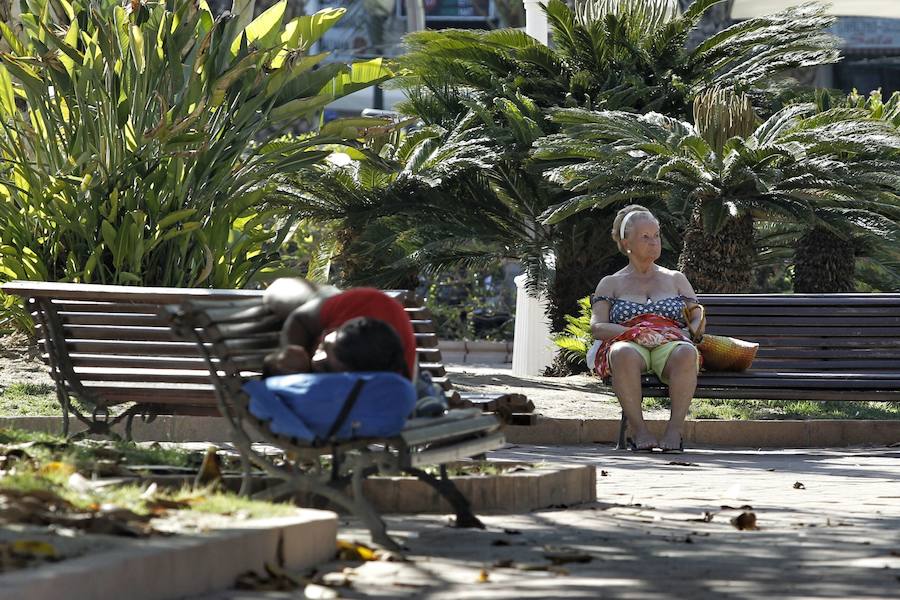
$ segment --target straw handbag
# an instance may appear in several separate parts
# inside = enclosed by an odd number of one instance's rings
[[[684,315],[690,334],[703,358],[703,366],[706,371],[743,371],[750,367],[758,351],[759,344],[727,336],[704,334],[697,341],[697,333],[691,326],[691,311],[685,306]],[[701,305],[696,305],[693,310],[701,310],[701,326],[697,329],[702,330],[705,326],[705,308]]]

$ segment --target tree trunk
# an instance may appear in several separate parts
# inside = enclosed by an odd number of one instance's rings
[[[553,332],[562,332],[566,325],[565,316],[579,314],[578,301],[586,296],[591,295],[602,277],[610,274],[623,267],[628,262],[618,250],[609,233],[612,221],[602,217],[598,219],[573,219],[561,224],[555,236],[558,241],[555,248],[556,262],[555,277],[548,290],[548,314]]]
[[[682,251],[678,261],[678,268],[685,274],[697,293],[745,293],[749,291],[752,279],[753,258],[755,254],[753,219],[748,213],[729,219],[717,234],[708,234],[704,230],[701,218],[695,213],[685,233]]]
[[[855,251],[853,242],[840,237],[831,231],[821,228],[813,228],[800,238],[794,254],[794,293],[835,293],[855,291]]]
[[[562,332],[566,326],[565,315],[579,315],[578,301],[593,292],[601,278],[625,266],[627,260],[618,250],[609,233],[614,213],[593,218],[573,219],[560,224],[554,237],[558,240],[555,249],[556,262],[555,277],[548,289],[548,314],[552,332]],[[580,372],[586,372],[587,368],[583,361],[575,365],[569,363],[558,352],[553,362],[544,373],[549,376],[564,376]]]

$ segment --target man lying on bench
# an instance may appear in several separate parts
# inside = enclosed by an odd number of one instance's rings
[[[402,305],[379,290],[371,288],[355,288],[342,292],[330,286],[318,286],[300,278],[284,278],[275,281],[264,293],[264,304],[273,312],[284,317],[285,322],[281,332],[280,349],[265,358],[264,376],[308,372],[387,371],[401,374],[412,381],[416,380],[416,343],[412,324]]]

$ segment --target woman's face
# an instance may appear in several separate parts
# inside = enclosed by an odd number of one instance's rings
[[[654,221],[647,219],[641,219],[631,224],[630,231],[627,233],[625,242],[626,250],[630,250],[629,256],[633,259],[640,261],[655,261],[661,256],[661,242],[659,226]]]

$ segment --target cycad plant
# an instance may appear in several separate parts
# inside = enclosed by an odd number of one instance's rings
[[[868,205],[870,209],[886,217],[887,221],[867,218],[864,212],[854,211],[849,214],[840,204],[836,206],[831,203],[816,203],[815,208],[817,220],[801,228],[794,244],[793,263],[794,291],[800,293],[851,292],[856,290],[859,283],[877,289],[896,290],[900,279],[896,266],[900,242],[897,206],[887,198],[878,203]],[[866,112],[871,118],[880,120],[900,130],[900,93],[896,92],[887,100],[883,100],[880,91],[876,90],[867,97],[852,92],[839,106],[855,108]],[[819,110],[827,110],[832,106],[831,96],[820,94],[817,103]],[[859,277],[857,271],[858,261],[861,267]]]
[[[65,22],[52,22],[44,0],[36,0],[21,18],[24,28],[20,36],[5,26],[1,34],[12,49],[0,62],[0,231],[2,277],[148,285],[242,287],[278,264],[277,250],[294,216],[278,208],[280,201],[297,193],[285,176],[309,169],[328,153],[314,148],[321,140],[311,137],[290,141],[257,139],[261,132],[316,113],[335,98],[391,75],[378,61],[349,65],[327,62],[327,53],[310,54],[313,44],[344,12],[330,9],[284,22],[285,1],[278,2],[245,27],[231,15],[214,19],[205,4],[187,0],[122,4],[114,0],[63,2]]]
[[[746,292],[751,269],[743,267],[753,253],[753,218],[817,223],[814,207],[826,205],[843,214],[846,221],[890,230],[896,220],[900,182],[895,173],[895,158],[900,145],[900,136],[895,128],[856,109],[832,109],[818,114],[812,104],[786,107],[758,126],[750,135],[731,137],[718,151],[694,125],[655,113],[640,115],[615,111],[588,111],[577,109],[559,109],[554,116],[564,132],[538,141],[534,158],[551,162],[545,176],[575,193],[574,197],[549,209],[543,216],[546,223],[560,222],[590,208],[607,206],[622,199],[651,204],[663,198],[671,212],[689,215],[691,220],[679,261],[698,292]]]
[[[422,31],[406,37],[409,53],[403,57],[404,74],[393,83],[411,91],[403,110],[429,124],[439,124],[449,131],[472,110],[477,110],[501,151],[502,159],[464,187],[476,190],[486,180],[490,188],[473,196],[469,207],[478,226],[453,236],[458,248],[463,239],[475,247],[507,240],[498,250],[514,252],[533,272],[532,281],[548,287],[553,327],[558,331],[565,325],[564,314],[576,312],[577,302],[600,278],[623,263],[608,235],[615,210],[628,201],[628,194],[615,197],[606,207],[580,215],[578,220],[543,222],[536,217],[565,197],[558,186],[540,180],[540,173],[529,165],[528,151],[533,140],[558,131],[558,125],[546,117],[552,107],[615,108],[638,112],[657,110],[686,119],[691,115],[693,98],[714,84],[730,89],[746,88],[787,68],[837,61],[838,56],[833,39],[824,32],[833,19],[824,16],[821,7],[804,6],[779,15],[750,20],[729,29],[691,50],[684,47],[687,36],[717,0],[699,0],[681,15],[653,0],[581,2],[575,11],[559,0],[551,0],[546,7],[551,33],[551,47],[543,46],[520,31]],[[678,214],[662,215],[671,250],[679,251]],[[494,214],[506,209],[524,220],[517,228],[507,221],[494,228]],[[453,255],[417,254],[435,264],[450,264]],[[551,278],[546,257],[555,254],[555,277]],[[516,106],[523,118],[509,118],[508,106]]]

